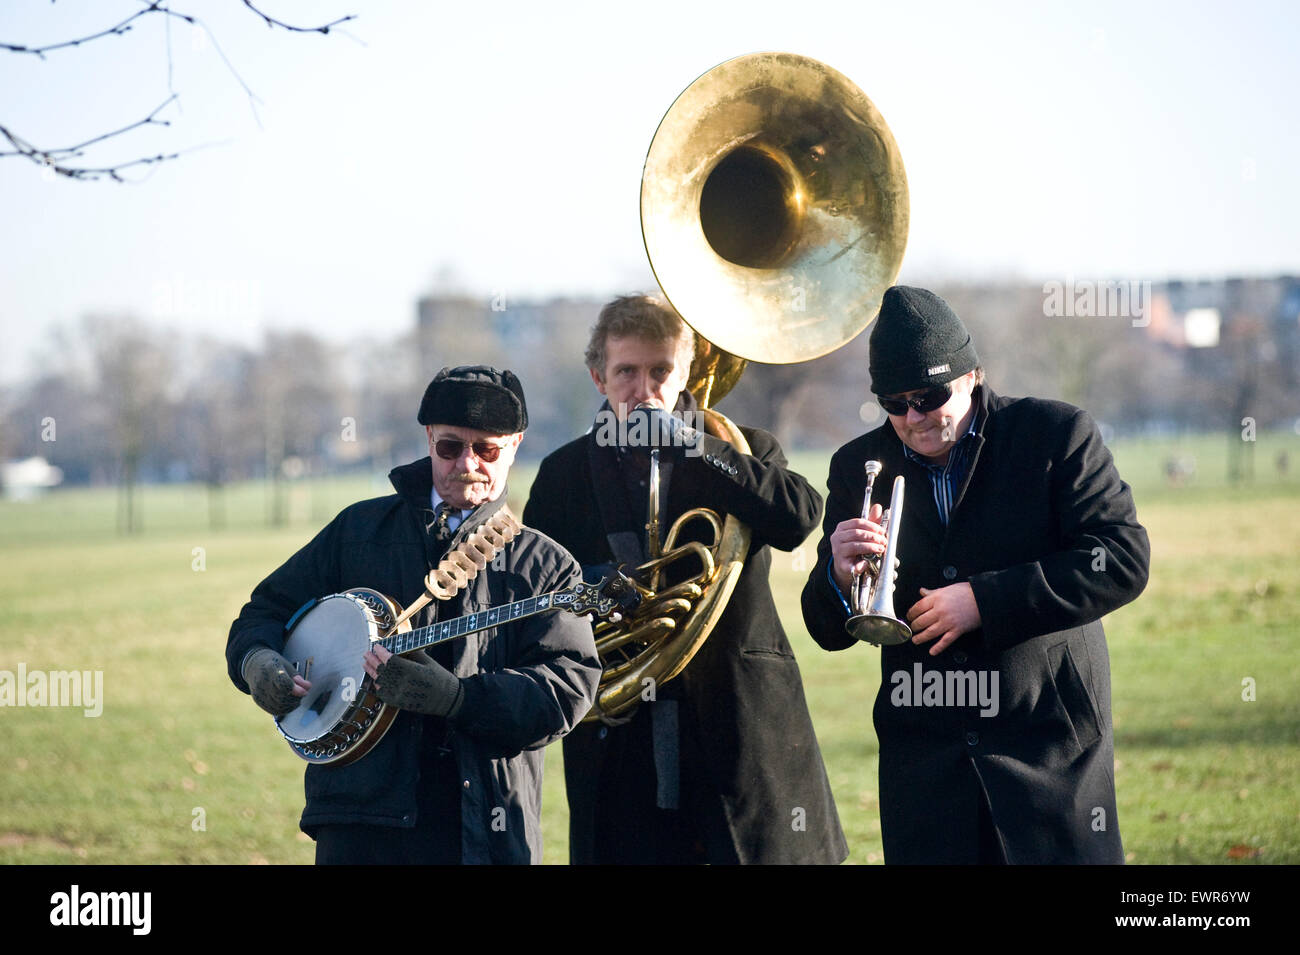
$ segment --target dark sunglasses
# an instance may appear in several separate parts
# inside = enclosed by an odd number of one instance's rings
[[[910,398],[898,398],[877,396],[877,401],[880,407],[888,414],[898,416],[905,415],[909,407],[914,409],[923,414],[933,411],[943,406],[952,397],[952,388],[950,383],[945,384],[932,388],[917,396]]]
[[[438,457],[445,460],[455,460],[461,456],[466,446],[467,442],[457,439],[444,438],[437,440],[434,444],[434,450]],[[484,462],[491,463],[497,460],[503,447],[489,442],[473,442],[471,445],[474,455]]]

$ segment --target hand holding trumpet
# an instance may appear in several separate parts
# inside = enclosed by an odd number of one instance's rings
[[[932,657],[939,654],[963,634],[979,628],[982,622],[970,583],[963,582],[932,590],[920,588],[921,598],[906,612],[906,621],[913,632],[909,635],[901,628],[891,642],[902,642],[905,638],[918,645],[937,640],[929,652]],[[865,575],[878,579],[882,557],[888,548],[888,530],[884,524],[881,504],[870,504],[863,516],[840,522],[831,536],[832,574],[842,594],[855,596],[850,600],[856,613],[866,609],[858,605],[860,578]],[[871,487],[880,467],[875,461],[868,464],[868,486],[866,501],[870,501]],[[896,570],[901,560],[895,556],[893,562]]]
[[[868,519],[854,518],[840,522],[830,538],[833,576],[842,593],[848,595],[854,585],[854,576],[876,570],[865,556],[871,555],[877,558],[884,553],[886,542],[885,529],[880,522],[883,511],[881,504],[872,504]]]
[[[882,512],[879,505],[872,505],[871,499],[875,481],[883,469],[880,461],[871,460],[864,463],[866,481],[863,508],[856,527],[839,524],[841,566],[850,571],[851,581],[848,601],[851,613],[845,624],[846,631],[856,639],[879,646],[893,646],[908,641],[912,634],[910,627],[896,616],[893,609],[892,598],[899,563],[897,542],[899,523],[903,510],[905,482],[902,476],[895,476],[888,512]]]

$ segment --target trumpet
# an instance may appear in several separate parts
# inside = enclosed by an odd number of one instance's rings
[[[896,574],[898,529],[903,507],[905,482],[901,475],[894,479],[889,508],[882,515],[880,525],[885,529],[886,545],[884,553],[879,558],[869,558],[866,572],[855,573],[850,597],[853,614],[845,624],[846,631],[856,639],[879,646],[892,646],[907,642],[913,634],[909,625],[894,614],[892,599]],[[864,463],[867,482],[861,518],[868,521],[875,478],[883,470],[880,461],[871,460]]]

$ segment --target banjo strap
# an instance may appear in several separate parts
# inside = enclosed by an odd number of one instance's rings
[[[433,600],[449,600],[470,583],[521,530],[522,524],[506,504],[448,552],[435,568],[430,571],[424,582],[424,593],[407,607],[387,632],[395,633],[400,625]]]

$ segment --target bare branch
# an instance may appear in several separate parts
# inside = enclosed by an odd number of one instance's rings
[[[177,157],[181,153],[161,154],[103,167],[71,166],[68,162],[82,157],[86,148],[100,142],[148,125],[169,126],[169,121],[156,119],[157,115],[177,97],[173,94],[144,118],[112,132],[105,133],[72,146],[44,149],[37,147],[10,131],[7,127],[0,125],[0,134],[15,148],[0,152],[0,158],[22,156],[56,174],[79,180],[95,180],[106,177],[118,182],[126,182],[118,173],[122,170],[135,166],[153,164]]]
[[[212,45],[232,75],[243,89],[249,99],[250,109],[259,128],[262,128],[260,117],[257,111],[257,106],[261,101],[244,80],[225,53],[215,36],[205,23],[197,21],[199,26],[203,29]]]
[[[367,44],[349,30],[340,28],[334,31],[350,39],[358,45],[364,48],[368,48],[368,44]]]
[[[167,78],[168,92],[173,96],[177,95],[173,83],[173,64],[171,34],[171,18],[165,19],[165,46],[167,58]]]
[[[335,20],[321,26],[313,27],[301,27],[290,25],[269,16],[259,9],[249,0],[243,0],[245,7],[262,18],[266,23],[268,27],[278,26],[284,29],[294,32],[318,32],[324,34],[329,34],[331,28],[348,21],[356,19],[356,15],[348,15]]]
[[[80,155],[84,148],[111,137],[118,136],[145,125],[170,126],[170,121],[156,119],[157,114],[177,98],[173,94],[143,119],[115,131],[109,132],[64,149],[47,151],[51,153],[65,153],[70,156]]]
[[[113,35],[121,35],[130,31],[132,22],[151,13],[162,13],[170,17],[176,17],[192,24],[195,19],[187,15],[167,8],[166,0],[155,0],[150,4],[119,23],[96,33],[82,37],[38,47],[29,47],[25,45],[0,42],[0,49],[18,53],[28,53],[45,60],[45,52],[71,47],[76,47],[100,38]]]
[[[178,152],[142,157],[108,167],[85,167],[73,168],[55,164],[50,167],[53,172],[75,180],[94,181],[105,177],[119,183],[126,183],[131,181],[119,175],[121,171],[139,165],[150,165],[177,158],[182,154]]]
[[[35,146],[0,124],[0,146],[6,139],[13,149],[0,151],[0,157],[21,156],[55,173],[72,179],[89,180],[108,178],[120,182],[128,181],[119,176],[120,171],[136,166],[154,164],[175,158],[188,150],[139,158],[119,164],[99,167],[72,165],[70,161],[82,158],[86,148],[147,125],[170,126],[169,121],[156,119],[159,112],[179,97],[173,86],[173,72],[170,18],[176,18],[203,30],[216,52],[248,97],[255,121],[261,126],[257,108],[260,101],[236,69],[207,25],[197,17],[171,9],[170,0],[138,0],[144,6],[121,22],[92,34],[65,41],[39,46],[0,42],[0,51],[31,54],[44,61],[46,52],[79,46],[107,36],[119,36],[132,31],[136,20],[156,12],[167,17],[166,45],[168,99],[143,119],[117,130],[102,134],[72,146],[46,149]],[[264,21],[269,28],[279,27],[289,32],[330,34],[331,29],[358,17],[351,14],[318,26],[304,27],[286,23],[265,13],[249,0],[243,0],[244,6]],[[347,30],[339,32],[358,42]]]

